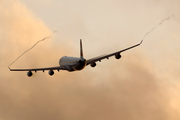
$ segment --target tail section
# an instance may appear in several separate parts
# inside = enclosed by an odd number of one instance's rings
[[[80,57],[83,58],[83,52],[82,43],[82,39],[80,39]]]

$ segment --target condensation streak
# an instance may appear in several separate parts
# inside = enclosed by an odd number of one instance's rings
[[[145,37],[149,34],[155,30],[153,29],[157,29],[155,28],[161,25],[166,21],[173,17],[175,15],[172,15],[168,17],[163,19],[163,20],[154,27],[148,32],[144,35],[143,39],[145,39]]]
[[[39,43],[45,40],[50,38],[51,36],[47,37],[46,37],[41,40],[37,41],[33,46],[24,52],[16,59],[7,67],[9,67],[13,64],[26,53],[32,49]]]

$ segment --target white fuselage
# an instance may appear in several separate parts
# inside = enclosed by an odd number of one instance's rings
[[[65,67],[69,70],[67,71],[71,71],[82,70],[86,65],[86,60],[83,58],[69,57],[66,56],[62,57],[59,61],[59,65],[63,67]]]

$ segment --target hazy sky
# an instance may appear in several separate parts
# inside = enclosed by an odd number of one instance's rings
[[[0,61],[0,120],[47,120],[51,119],[56,120],[86,120],[122,120],[180,120],[180,61],[180,0],[111,0],[107,1],[99,0],[75,0],[77,1],[64,0],[0,0]],[[146,33],[168,16],[172,17],[165,21],[146,37],[142,45],[123,53],[121,59],[117,60],[113,57],[108,60],[103,60],[101,63],[97,62],[96,68],[86,67],[83,71],[69,73],[65,71],[55,72],[55,76],[49,76],[47,72],[38,72],[31,78],[27,77],[26,72],[10,72],[7,66],[21,54],[39,40],[51,35],[52,37],[41,43],[26,54],[11,66],[13,68],[27,68],[57,66],[60,58],[65,55],[79,57],[79,39],[83,39],[83,43],[84,55],[86,59],[100,55],[117,51],[136,44],[140,42]],[[54,35],[53,30],[59,31]]]

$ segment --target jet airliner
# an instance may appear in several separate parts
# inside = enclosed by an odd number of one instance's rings
[[[54,70],[58,70],[57,71],[61,70],[65,70],[70,72],[74,71],[78,71],[84,69],[86,66],[91,65],[89,66],[94,67],[96,66],[96,62],[101,62],[101,60],[105,59],[109,59],[109,57],[115,56],[116,59],[120,59],[121,57],[121,53],[127,50],[131,49],[140,45],[143,41],[143,40],[138,44],[135,45],[119,51],[106,55],[104,55],[97,57],[89,59],[86,60],[83,56],[82,40],[80,38],[80,57],[71,57],[65,56],[60,58],[59,62],[59,66],[53,67],[40,68],[24,69],[13,69],[9,68],[11,72],[12,71],[28,71],[27,74],[28,77],[31,77],[33,75],[32,71],[38,72],[36,71],[42,71],[44,72],[45,70],[49,70],[49,75],[54,75]]]

